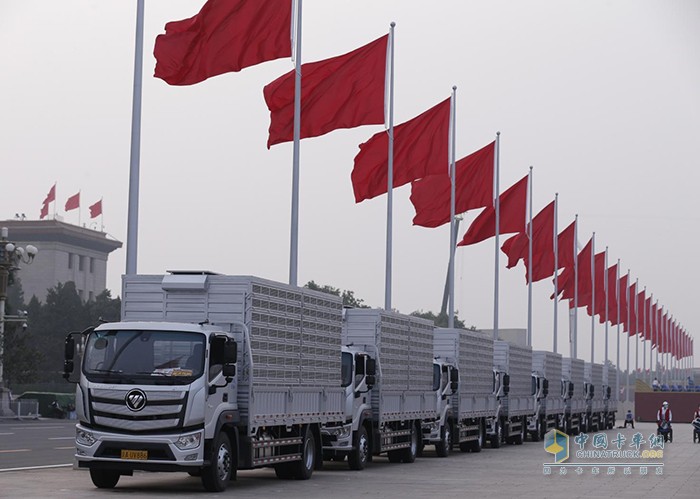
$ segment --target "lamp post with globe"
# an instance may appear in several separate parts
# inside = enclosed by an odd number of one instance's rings
[[[0,416],[5,410],[4,406],[7,399],[4,393],[3,361],[4,353],[4,331],[6,322],[26,322],[26,316],[5,316],[5,302],[7,298],[7,291],[9,280],[10,272],[19,268],[19,263],[30,264],[38,252],[37,248],[31,245],[27,245],[26,249],[18,246],[8,240],[8,230],[5,226],[0,229]]]

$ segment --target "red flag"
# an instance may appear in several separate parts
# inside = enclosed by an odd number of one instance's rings
[[[73,210],[79,208],[80,202],[80,192],[78,192],[78,193],[68,198],[65,205],[65,211],[68,211]]]
[[[623,329],[626,333],[628,330],[627,318],[628,310],[627,289],[629,282],[629,274],[626,274],[620,278],[619,283],[620,316],[619,320],[623,326]]]
[[[463,213],[469,210],[488,206],[493,203],[494,158],[495,141],[463,158],[455,163],[456,178],[455,191],[455,213]],[[450,221],[450,208],[451,182],[449,174],[446,170],[443,174],[431,175],[412,182],[411,194],[410,199],[416,211],[416,215],[413,220],[413,224],[425,227],[437,227]]]
[[[532,222],[532,250],[533,258],[532,267],[533,275],[531,279],[535,282],[551,276],[554,272],[554,200],[534,216]],[[522,232],[510,238],[502,245],[501,249],[509,258],[507,268],[513,268],[520,259],[524,260],[526,271],[526,283],[530,283],[529,268],[529,239],[526,232]]]
[[[606,301],[605,284],[604,280],[606,271],[605,262],[606,252],[602,252],[595,255],[594,259],[595,273],[595,309],[593,309],[590,298],[587,307],[587,311],[590,316],[594,311],[599,317],[599,321],[601,324],[605,322],[605,305]]]
[[[658,347],[659,339],[658,328],[658,324],[657,317],[658,319],[657,305],[655,302],[651,307],[651,311],[649,319],[650,324],[651,328],[651,337],[652,345]]]
[[[527,175],[501,194],[498,199],[500,212],[499,225],[499,234],[505,234],[524,231],[525,225],[528,183],[528,177]],[[495,224],[495,207],[489,206],[474,220],[458,246],[464,246],[474,244],[495,236],[496,229]]]
[[[613,325],[617,325],[619,321],[617,314],[617,298],[616,294],[617,290],[617,263],[608,269],[608,291],[607,295],[608,317],[609,322]]]
[[[157,36],[154,49],[154,55],[157,61],[154,76],[162,79],[171,85],[190,85],[227,72],[234,72],[267,61],[291,56],[291,0],[208,0],[198,14],[188,19],[170,22],[165,25],[165,34]]]
[[[48,215],[49,209],[48,203],[44,202],[41,209],[40,214],[40,219],[43,219]]]
[[[636,322],[636,315],[635,306],[636,292],[637,288],[636,283],[631,284],[629,288],[629,296],[630,298],[628,303],[629,311],[629,323],[627,323],[627,316],[623,316],[623,322],[626,326],[625,331],[629,332],[630,337],[636,334],[635,326]]]
[[[645,297],[645,291],[643,290],[636,295],[637,302],[637,309],[636,313],[637,321],[638,326],[636,327],[637,331],[642,339],[646,337],[643,326]]]
[[[346,54],[317,62],[302,65],[301,109],[300,138],[316,137],[337,129],[384,123],[384,103],[388,34],[366,45]],[[264,97],[271,116],[267,146],[293,140],[295,79],[295,71],[292,70],[264,87]]]
[[[448,167],[448,136],[450,109],[450,100],[449,98],[409,121],[394,127],[394,137],[393,188],[398,187],[417,179],[430,175],[444,173]],[[356,202],[370,199],[387,192],[388,153],[388,135],[385,130],[374,135],[366,142],[360,145],[360,151],[355,157],[353,170],[351,175]]]
[[[100,200],[93,204],[93,205],[89,206],[90,216],[91,219],[96,217],[102,214],[102,199],[100,199]]]
[[[576,222],[575,220],[558,235],[557,248],[558,246],[558,267],[561,268],[574,267],[574,239],[576,232]]]
[[[50,189],[44,201],[43,202],[44,205],[48,205],[50,202],[54,202],[56,197],[56,184],[54,184]]]
[[[644,335],[647,340],[652,340],[651,327],[650,315],[651,303],[651,297],[647,297],[645,301],[644,308],[645,314]]]
[[[591,267],[592,245],[592,237],[587,244],[577,256],[577,265],[578,275],[575,276],[574,267],[567,267],[565,271],[559,276],[559,289],[563,291],[562,299],[568,299],[573,300],[575,297],[575,289],[578,288],[578,308],[589,304],[591,296]],[[575,281],[574,277],[578,278],[578,286],[575,286]],[[573,303],[570,303],[570,307],[573,308]]]

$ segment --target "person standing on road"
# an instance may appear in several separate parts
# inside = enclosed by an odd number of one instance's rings
[[[633,430],[635,428],[634,423],[634,418],[631,410],[628,409],[626,415],[624,424],[624,428],[627,428],[628,424],[631,424]]]
[[[657,426],[661,426],[663,422],[668,422],[670,426],[670,424],[672,421],[672,413],[670,409],[668,401],[664,401],[661,407],[657,413]]]

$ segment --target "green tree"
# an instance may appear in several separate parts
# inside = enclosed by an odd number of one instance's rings
[[[440,313],[436,315],[433,311],[427,311],[419,310],[411,313],[412,316],[420,317],[425,319],[432,320],[436,327],[448,327],[448,315],[444,313]],[[465,325],[464,321],[460,320],[456,312],[455,313],[454,327],[457,328],[465,329]]]
[[[356,298],[353,291],[349,290],[343,290],[327,285],[320,285],[311,280],[303,286],[309,289],[326,293],[341,297],[343,302],[343,305],[347,307],[360,308],[371,308],[365,304],[363,299]]]

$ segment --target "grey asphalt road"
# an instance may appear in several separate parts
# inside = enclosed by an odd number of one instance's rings
[[[72,463],[75,450],[75,421],[52,419],[30,420],[8,420],[2,419],[0,423],[0,471],[10,469],[26,467],[42,466]]]
[[[379,497],[384,498],[462,498],[466,497],[543,498],[638,498],[643,497],[697,499],[700,486],[700,444],[693,444],[689,425],[676,424],[674,428],[674,443],[665,445],[663,458],[653,460],[664,467],[649,464],[646,476],[641,474],[639,467],[631,467],[626,475],[624,466],[616,467],[614,475],[608,475],[608,467],[601,467],[599,474],[594,475],[591,467],[578,467],[586,461],[575,457],[577,446],[571,438],[570,443],[573,466],[568,466],[565,476],[559,467],[552,467],[550,475],[545,475],[543,464],[552,462],[552,456],[545,451],[542,443],[528,442],[521,446],[508,445],[498,449],[485,449],[478,454],[456,452],[447,458],[438,458],[428,448],[425,456],[410,464],[392,464],[380,457],[362,472],[349,471],[345,463],[329,463],[323,471],[315,472],[310,481],[283,481],[276,479],[273,471],[268,469],[240,472],[239,479],[217,497],[256,498],[284,495],[288,499]],[[137,473],[132,477],[122,477],[115,490],[99,490],[93,487],[87,472],[64,468],[4,472],[0,472],[0,497],[19,498],[46,498],[140,497],[155,498],[187,497],[205,494],[198,479],[182,474],[152,473]],[[655,424],[639,423],[636,429],[606,431],[609,445],[621,432],[628,447],[635,433],[640,432],[646,441],[655,429]],[[624,461],[620,459],[605,459],[604,463]],[[592,437],[585,448],[591,449]],[[646,442],[642,448],[650,448]]]

